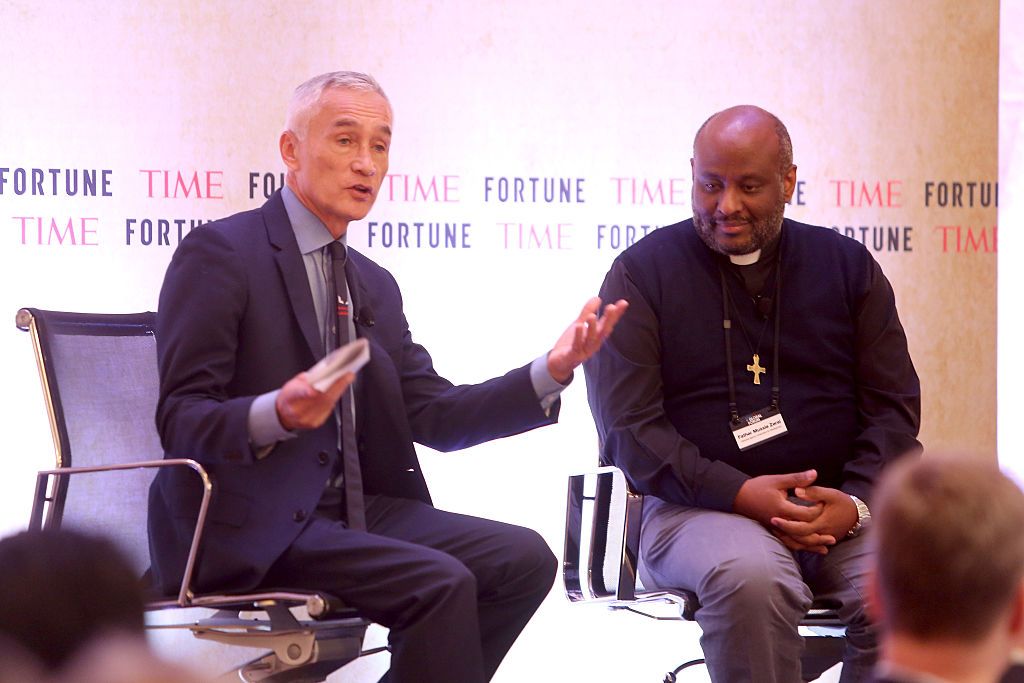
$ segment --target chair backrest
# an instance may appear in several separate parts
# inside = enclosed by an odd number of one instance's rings
[[[56,450],[56,467],[93,467],[162,459],[163,453],[153,420],[159,387],[154,331],[155,313],[119,314],[87,314],[24,309],[18,312],[17,325],[32,335]],[[47,508],[33,510],[32,528],[70,527],[111,537],[129,557],[140,576],[150,565],[146,528],[148,488],[156,469],[135,469],[109,473],[56,478],[46,496]]]
[[[623,473],[616,467],[602,467],[595,471],[570,477],[568,495],[563,573],[565,591],[571,601],[631,600],[635,597],[642,497],[630,492]]]
[[[147,526],[149,487],[159,467],[187,467],[196,473],[196,485],[204,491],[182,584],[176,598],[157,597],[146,604],[147,609],[207,607],[222,610],[196,623],[194,613],[185,624],[168,624],[158,618],[156,628],[188,628],[196,638],[224,644],[273,650],[225,675],[222,680],[319,680],[359,656],[367,623],[357,613],[326,593],[289,589],[228,594],[193,594],[190,584],[213,484],[200,463],[185,459],[164,459],[154,421],[159,387],[153,313],[123,314],[88,314],[21,309],[16,324],[32,336],[56,451],[56,467],[38,472],[30,529],[69,527],[111,539],[121,548],[140,577],[150,566]],[[227,616],[242,610],[266,613],[266,620]],[[300,607],[317,622],[298,621],[291,608]]]

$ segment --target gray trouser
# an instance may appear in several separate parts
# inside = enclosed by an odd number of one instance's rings
[[[696,593],[702,605],[695,616],[703,632],[701,643],[712,680],[718,683],[793,683],[800,680],[800,657],[804,643],[796,627],[815,597],[840,601],[839,615],[848,628],[841,683],[868,680],[877,654],[875,631],[869,622],[864,607],[869,550],[864,535],[838,543],[825,555],[791,551],[757,522],[736,514],[679,506],[647,495],[644,504],[639,574],[646,588],[683,588]]]

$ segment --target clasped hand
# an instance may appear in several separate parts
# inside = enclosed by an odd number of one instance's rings
[[[741,486],[734,503],[734,511],[757,521],[766,527],[789,549],[826,554],[829,548],[845,536],[857,521],[857,509],[851,498],[841,490],[811,485],[818,475],[814,469],[803,472],[779,475],[765,475],[749,479]],[[791,499],[788,492],[792,488],[796,499]]]

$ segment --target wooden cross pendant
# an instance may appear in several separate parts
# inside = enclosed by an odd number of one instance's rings
[[[761,380],[760,375],[766,372],[766,368],[759,365],[759,354],[753,354],[753,364],[747,364],[746,369],[754,374],[754,378],[753,383],[756,385],[761,385]]]

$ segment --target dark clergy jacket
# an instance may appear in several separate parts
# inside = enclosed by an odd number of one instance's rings
[[[681,504],[730,511],[738,489],[748,477],[817,469],[819,485],[838,488],[869,502],[872,485],[884,464],[907,451],[918,450],[920,390],[890,284],[863,245],[832,230],[786,220],[781,231],[781,265],[764,290],[774,296],[775,278],[781,276],[780,316],[779,367],[774,366],[774,312],[766,321],[727,258],[710,250],[695,232],[692,219],[657,230],[622,253],[612,265],[600,293],[606,302],[626,297],[631,307],[601,350],[585,366],[588,394],[602,443],[601,460],[621,467],[634,490]],[[769,406],[773,371],[778,371],[782,412],[789,434],[741,452],[730,429],[723,304],[729,300],[737,409],[740,416]],[[747,368],[755,352],[768,371],[757,386]],[[729,297],[723,297],[722,274]]]

